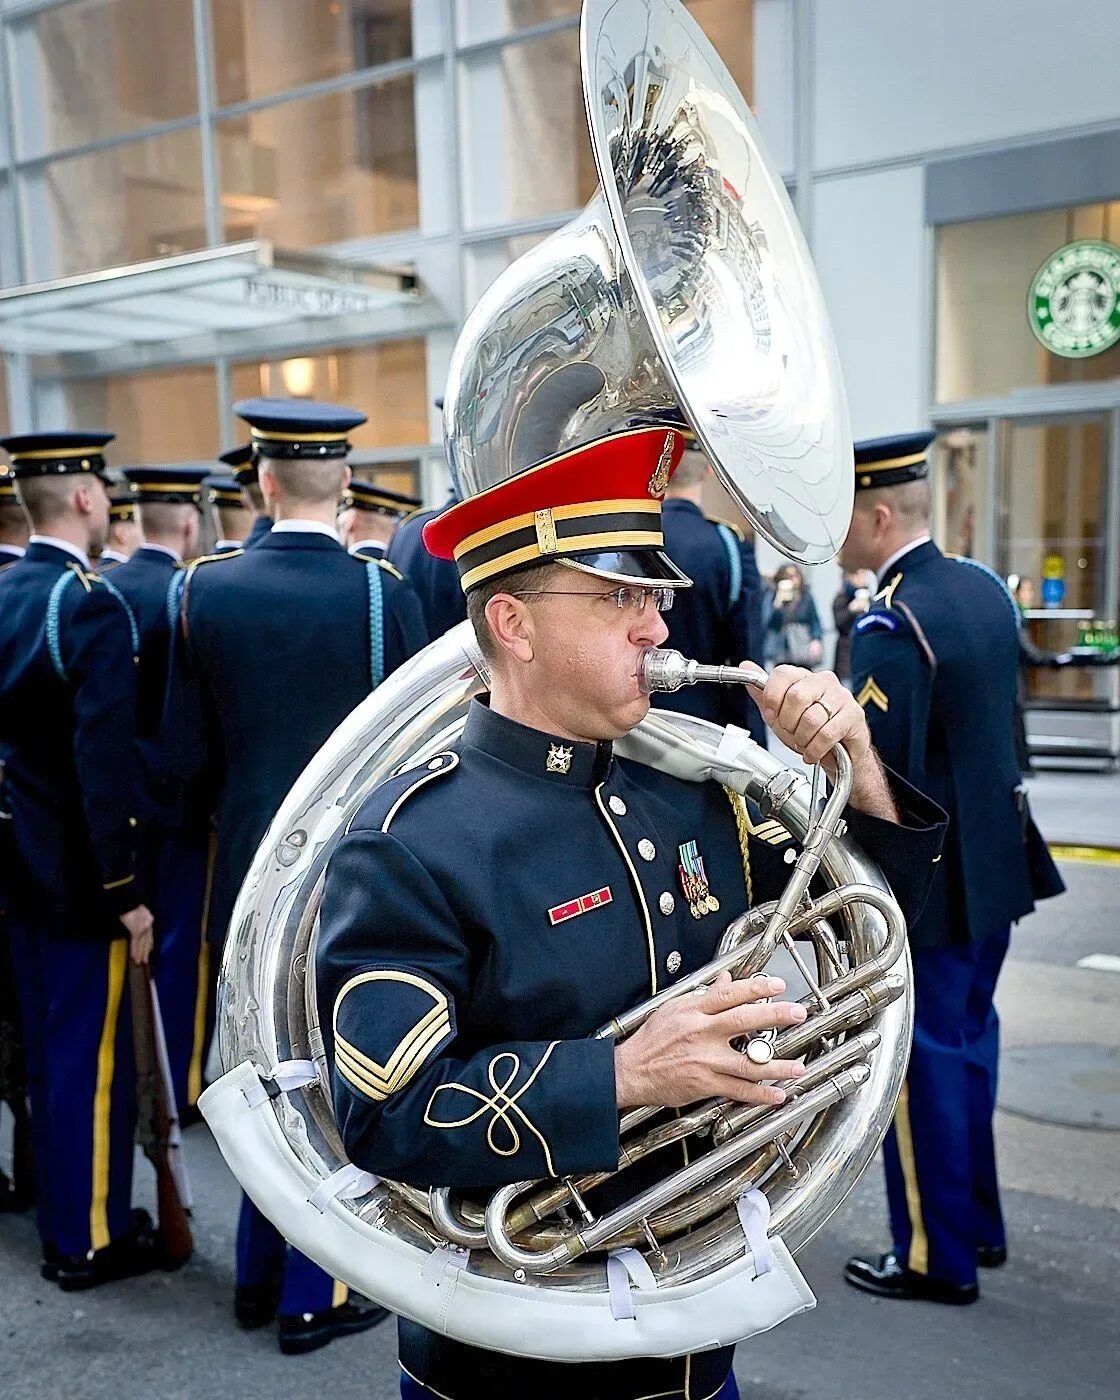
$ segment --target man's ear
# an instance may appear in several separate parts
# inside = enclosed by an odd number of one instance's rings
[[[258,482],[265,504],[271,504],[275,497],[276,480],[268,463],[262,459],[258,467]]]
[[[94,511],[94,488],[89,484],[79,481],[74,490],[71,497],[71,506],[79,515],[88,516]]]
[[[501,592],[490,599],[485,607],[485,615],[496,645],[522,663],[532,662],[535,653],[530,615],[524,600]]]
[[[352,481],[352,471],[349,464],[344,464],[339,490],[339,494],[346,490]]]

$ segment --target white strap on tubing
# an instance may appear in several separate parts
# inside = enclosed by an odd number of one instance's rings
[[[469,1259],[469,1250],[457,1246],[444,1245],[431,1252],[424,1261],[421,1270],[421,1277],[426,1281],[440,1285],[449,1274],[455,1274],[467,1266]]]
[[[259,1076],[257,1084],[244,1087],[242,1091],[251,1108],[256,1108],[281,1094],[286,1094],[296,1089],[304,1087],[316,1081],[318,1077],[314,1063],[309,1060],[292,1060],[279,1063],[265,1075]]]
[[[770,1215],[770,1205],[767,1196],[758,1188],[751,1188],[738,1196],[737,1211],[754,1263],[755,1279],[770,1273],[775,1269],[775,1256],[768,1234]]]
[[[607,1257],[606,1272],[611,1312],[615,1320],[635,1320],[636,1310],[631,1284],[641,1289],[654,1290],[657,1286],[656,1278],[644,1256],[634,1247],[622,1247],[611,1252]]]
[[[351,1163],[347,1163],[324,1180],[307,1198],[310,1205],[323,1214],[331,1200],[351,1200],[368,1192],[378,1185],[380,1179],[375,1175],[364,1170]]]

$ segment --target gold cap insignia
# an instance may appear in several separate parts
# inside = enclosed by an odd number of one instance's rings
[[[648,482],[648,489],[651,496],[660,497],[664,495],[669,481],[675,435],[671,432],[666,434],[663,447],[656,467]]]
[[[570,747],[565,747],[558,745],[551,745],[546,761],[546,771],[552,773],[566,774],[570,771],[574,750]]]

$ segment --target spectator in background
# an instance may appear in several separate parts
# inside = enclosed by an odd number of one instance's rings
[[[768,614],[765,659],[773,665],[787,663],[812,669],[820,664],[823,654],[822,628],[817,610],[800,567],[792,562],[779,567],[774,576],[774,592]]]
[[[875,590],[875,577],[869,570],[856,570],[843,573],[841,585],[833,601],[833,613],[837,636],[833,669],[841,681],[847,686],[850,682],[851,631],[855,623],[868,609]]]

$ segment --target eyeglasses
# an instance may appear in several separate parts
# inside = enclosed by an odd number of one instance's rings
[[[597,593],[569,590],[524,590],[512,595],[516,597],[543,596],[572,596],[604,601],[613,600],[618,610],[628,609],[641,613],[652,600],[657,612],[662,613],[672,609],[674,598],[674,590],[667,587],[650,587],[622,586],[609,592]]]

